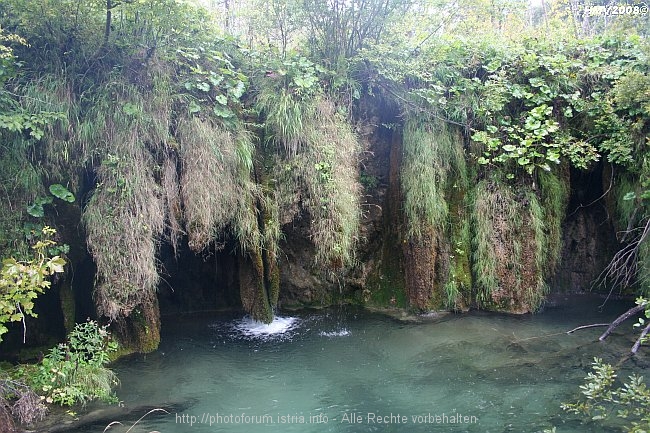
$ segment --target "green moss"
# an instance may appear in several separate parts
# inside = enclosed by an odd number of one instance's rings
[[[264,263],[261,250],[258,250],[251,252],[250,256],[253,264],[254,272],[254,290],[252,302],[252,305],[249,311],[253,319],[266,323],[271,323],[273,319],[273,312],[272,307],[269,301],[269,294],[267,291],[264,270]]]
[[[150,305],[142,305],[135,309],[127,319],[132,323],[129,324],[130,331],[128,337],[132,348],[135,352],[142,353],[149,353],[157,349],[160,341],[160,326],[157,300]]]
[[[66,330],[66,333],[70,333],[75,327],[76,309],[74,294],[70,285],[65,283],[60,289],[59,294],[60,303],[62,311],[65,330]]]
[[[449,215],[448,235],[449,243],[449,263],[448,274],[443,287],[445,295],[444,303],[446,308],[453,310],[462,310],[468,308],[471,301],[472,280],[470,255],[471,249],[470,223],[468,212],[468,190],[467,169],[462,158],[460,158],[453,182],[448,189]]]
[[[393,257],[388,257],[385,255],[380,269],[367,280],[366,288],[361,292],[362,302],[367,305],[375,307],[384,308],[396,307],[405,309],[409,307],[405,286],[403,272],[400,270],[398,254],[399,250],[393,250]]]
[[[562,226],[566,213],[569,197],[568,179],[562,179],[556,173],[550,172],[540,172],[538,175],[540,194],[540,208],[537,217],[543,225],[543,246],[540,252],[540,257],[544,258],[543,270],[545,278],[551,277],[555,271],[561,255],[562,247]]]

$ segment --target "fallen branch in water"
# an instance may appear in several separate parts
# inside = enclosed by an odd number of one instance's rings
[[[624,321],[633,316],[644,310],[647,304],[646,302],[643,302],[622,314],[610,324],[607,330],[599,337],[599,341],[604,341],[613,331],[617,327]]]
[[[631,351],[632,354],[636,354],[645,337],[648,333],[650,330],[650,323],[648,323],[642,332],[632,348]]]
[[[597,327],[601,327],[610,326],[610,324],[608,323],[596,323],[598,324],[593,324],[580,326],[566,332],[566,334],[571,334],[576,331],[584,329],[592,328]]]

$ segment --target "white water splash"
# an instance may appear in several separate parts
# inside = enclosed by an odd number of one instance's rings
[[[350,331],[344,328],[338,331],[329,331],[331,332],[321,331],[319,334],[320,336],[325,337],[331,338],[338,337],[342,337],[351,335]]]
[[[232,329],[245,338],[258,339],[266,340],[267,339],[279,339],[290,338],[301,321],[295,317],[288,317],[276,316],[271,323],[267,324],[254,320],[248,317],[235,321],[232,325]]]

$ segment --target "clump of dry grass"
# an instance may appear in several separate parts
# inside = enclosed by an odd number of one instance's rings
[[[155,292],[159,278],[156,266],[156,256],[158,240],[164,227],[165,211],[160,189],[152,174],[153,160],[143,147],[134,131],[122,143],[119,155],[109,155],[99,168],[97,174],[99,182],[83,216],[86,228],[88,247],[94,258],[97,268],[95,295],[101,313],[113,319],[121,315],[128,316],[134,307],[144,302],[150,301]]]
[[[167,212],[167,220],[168,240],[175,253],[177,253],[180,240],[185,233],[182,226],[183,222],[182,204],[180,190],[180,181],[178,176],[177,161],[175,154],[171,153],[163,160],[161,183],[165,205]]]
[[[201,251],[213,240],[224,232],[229,225],[233,227],[242,244],[259,244],[255,239],[258,232],[252,205],[256,191],[250,183],[250,167],[247,163],[246,151],[238,150],[238,147],[252,147],[247,137],[228,130],[216,123],[196,117],[179,122],[177,136],[180,144],[182,165],[181,178],[181,195],[184,206],[184,215],[190,248],[196,251]]]
[[[0,411],[5,410],[11,413],[16,420],[24,425],[29,425],[35,422],[41,421],[47,413],[48,409],[41,398],[27,385],[23,382],[11,379],[4,376],[0,378]],[[7,422],[11,422],[11,418],[3,421]],[[0,413],[0,421],[3,417]]]
[[[87,234],[87,244],[97,266],[95,296],[99,312],[112,319],[128,315],[138,305],[152,302],[159,278],[156,263],[157,242],[163,231],[165,219],[165,209],[160,187],[154,176],[155,161],[143,138],[147,137],[148,118],[142,110],[142,95],[128,85],[115,89],[111,89],[96,104],[93,118],[98,122],[84,131],[83,138],[101,140],[102,146],[93,146],[102,156],[101,164],[97,170],[97,184],[92,197],[84,210],[83,217]],[[108,100],[109,96],[118,96],[112,105]]]

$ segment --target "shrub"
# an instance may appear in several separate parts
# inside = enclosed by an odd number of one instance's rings
[[[627,422],[626,431],[634,433],[643,433],[650,430],[650,392],[641,376],[631,375],[625,383],[621,384],[617,383],[615,371],[611,365],[604,363],[602,359],[594,358],[593,371],[589,373],[585,379],[585,384],[580,386],[581,392],[584,397],[572,403],[564,403],[560,406],[566,411],[587,417],[604,423],[612,413]]]
[[[24,321],[26,315],[37,317],[33,311],[35,298],[52,284],[47,278],[62,271],[66,261],[58,255],[51,256],[50,251],[56,244],[50,238],[54,235],[55,230],[45,226],[42,230],[42,235],[33,247],[33,259],[21,261],[11,258],[3,260],[0,272],[0,342],[2,342],[2,335],[8,331],[5,324],[11,322]]]
[[[53,348],[38,365],[23,366],[18,369],[18,378],[23,380],[48,403],[56,403],[62,405],[84,404],[89,401],[97,399],[114,403],[116,399],[111,390],[118,382],[116,375],[106,367],[110,360],[110,354],[117,350],[117,343],[111,340],[106,326],[100,326],[96,321],[90,320],[84,323],[77,324],[74,329],[69,335],[67,343],[62,343]]]

